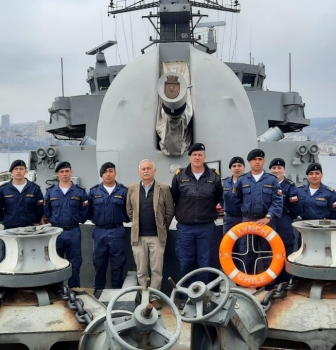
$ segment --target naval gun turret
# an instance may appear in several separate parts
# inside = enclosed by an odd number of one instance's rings
[[[188,163],[187,150],[193,142],[203,142],[206,146],[207,161],[220,171],[224,169],[234,153],[247,154],[250,149],[257,146],[257,136],[252,109],[244,89],[232,71],[218,59],[195,48],[194,44],[202,45],[198,39],[194,37],[194,18],[203,16],[199,13],[192,12],[194,7],[201,7],[215,9],[221,11],[239,12],[238,5],[227,7],[211,2],[201,3],[187,0],[179,1],[162,0],[161,2],[115,9],[112,1],[110,15],[145,8],[150,5],[158,7],[158,13],[148,15],[149,19],[157,18],[159,24],[156,28],[160,35],[158,39],[150,38],[151,44],[144,51],[153,44],[157,46],[129,64],[121,71],[106,93],[100,112],[97,131],[97,166],[108,159],[115,163],[123,182],[130,183],[137,180],[137,172],[129,169],[136,169],[136,164],[145,157],[155,161],[157,178],[169,184],[176,169]],[[172,96],[170,90],[178,92],[178,96]],[[240,137],[232,130],[237,130],[238,124]]]

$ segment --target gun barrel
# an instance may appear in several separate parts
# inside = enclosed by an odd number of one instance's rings
[[[187,92],[187,85],[186,81],[183,76],[177,73],[168,72],[163,74],[158,81],[157,88],[160,99],[162,103],[162,107],[166,114],[167,114],[173,118],[179,118],[184,111],[186,106]]]

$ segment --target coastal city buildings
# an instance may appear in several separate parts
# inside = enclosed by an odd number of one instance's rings
[[[10,117],[7,113],[6,115],[2,115],[1,118],[1,128],[4,129],[9,129],[10,127]]]
[[[35,150],[40,147],[44,147],[48,146],[52,144],[57,145],[65,144],[66,141],[58,140],[54,138],[52,134],[45,132],[44,127],[46,123],[43,119],[36,122],[18,123],[6,124],[7,120],[9,121],[9,114],[2,117],[2,122],[0,130],[0,152],[16,151],[25,150]],[[4,125],[4,121],[5,120],[5,127]],[[7,116],[8,118],[3,118]]]

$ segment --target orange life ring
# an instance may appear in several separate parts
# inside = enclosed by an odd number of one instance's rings
[[[283,242],[279,235],[270,227],[266,225],[258,225],[254,222],[244,222],[235,226],[225,234],[220,244],[219,255],[221,266],[226,275],[237,284],[246,287],[261,287],[266,285],[273,281],[281,272],[283,268],[286,256],[285,249]],[[272,250],[273,256],[271,263],[268,269],[260,274],[252,275],[246,274],[237,269],[232,258],[232,249],[237,239],[245,236],[249,234],[255,234],[266,239],[270,245]]]

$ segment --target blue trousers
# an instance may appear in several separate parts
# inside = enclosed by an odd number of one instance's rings
[[[275,230],[280,236],[285,246],[285,247],[294,245],[295,236],[294,235],[292,224],[293,220],[291,218],[288,214],[284,214],[279,218],[275,218],[274,220],[275,226]]]
[[[242,222],[242,217],[233,217],[225,216],[223,222],[223,238],[227,232],[233,227]],[[232,250],[233,255],[232,257],[234,262],[236,266],[239,270],[244,271],[244,270],[241,263],[241,256],[239,255],[240,251],[240,247],[241,239],[238,239],[235,243]]]
[[[292,277],[292,275],[288,273],[285,269],[285,265],[283,269],[281,272],[278,276],[273,282],[268,285],[267,285],[266,289],[269,290],[273,288],[276,285],[282,282],[288,282]],[[293,253],[294,244],[290,246],[285,246],[286,253],[286,257],[292,253]]]
[[[247,274],[253,274],[257,273],[257,263],[259,258],[261,259],[264,270],[265,270],[269,267],[271,260],[271,248],[267,240],[263,238],[256,235],[248,235],[241,238],[240,247],[240,254],[247,254],[242,256],[242,260],[245,266]],[[267,225],[275,229],[275,224],[273,220]],[[242,222],[254,221],[248,218],[243,217]],[[269,251],[269,253],[257,253],[261,251]]]
[[[69,278],[68,283],[70,288],[76,287],[80,287],[80,268],[82,263],[81,242],[81,235],[80,228],[78,227],[68,231],[64,231],[57,237],[56,244],[56,249],[59,256],[63,258],[65,257],[72,265],[72,276]]]
[[[111,270],[111,288],[121,288],[123,283],[123,268],[126,263],[125,246],[125,230],[123,226],[113,229],[95,228],[92,235],[93,241],[93,264],[95,268],[94,289],[97,290],[101,290],[105,288],[108,263],[110,260]]]
[[[284,214],[279,218],[274,218],[276,231],[280,236],[284,244],[286,253],[286,257],[293,253],[294,248],[294,244],[295,238],[292,225],[293,220],[288,214]],[[272,284],[274,285],[283,282],[288,281],[293,276],[286,272],[285,266],[282,271]]]
[[[213,239],[214,241],[215,226],[214,221],[210,223],[200,224],[187,224],[177,223],[177,235],[176,254],[178,258],[180,267],[180,278],[184,277],[187,274],[195,269],[206,267],[211,267],[213,264],[214,248]],[[203,273],[198,275],[193,279],[188,280],[191,281],[184,286],[186,286],[196,280],[208,283],[209,279],[209,273]]]
[[[225,216],[223,222],[223,236],[233,227],[242,222],[242,217],[233,217]],[[238,240],[237,240],[233,248],[233,253],[239,253],[240,251],[239,245],[240,241]]]

